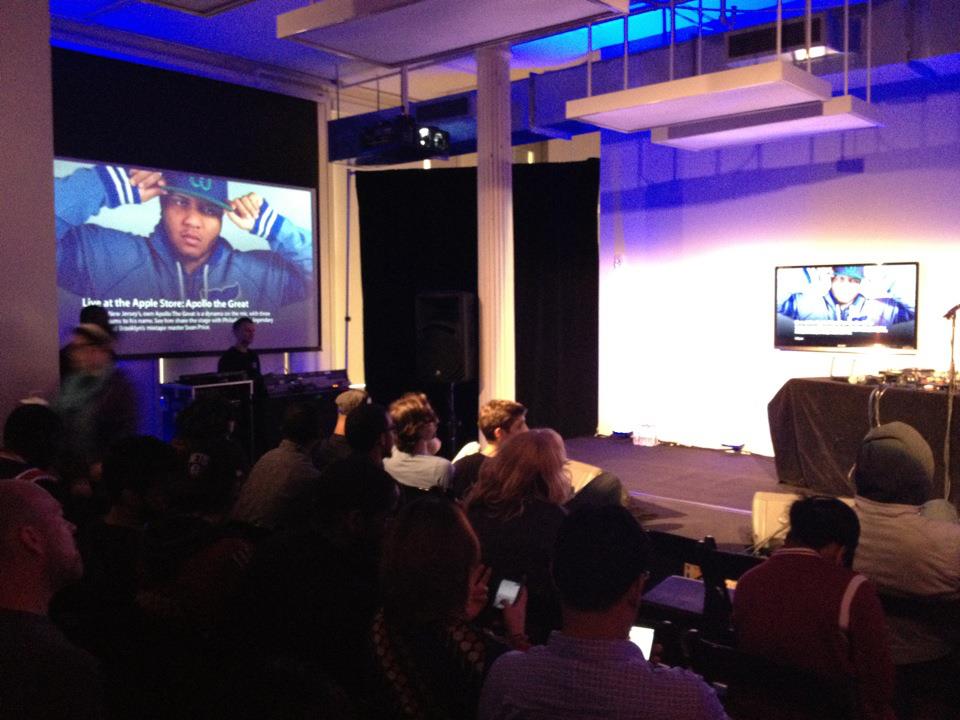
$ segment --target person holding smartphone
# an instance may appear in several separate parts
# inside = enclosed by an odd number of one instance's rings
[[[560,627],[560,606],[550,578],[550,568],[556,536],[566,512],[563,506],[573,492],[566,468],[566,455],[562,439],[554,430],[535,429],[513,435],[504,442],[496,455],[484,462],[478,481],[466,497],[467,513],[480,538],[485,562],[491,566],[496,577],[524,580],[530,595],[527,628],[534,642],[544,642],[551,631]]]
[[[576,510],[562,522],[556,542],[553,576],[560,594],[563,617],[562,630],[551,633],[547,645],[532,647],[527,653],[509,652],[495,662],[484,686],[478,710],[479,720],[497,720],[509,718],[552,718],[556,720],[579,720],[583,718],[657,718],[661,720],[723,720],[727,717],[713,689],[691,671],[651,664],[640,649],[628,639],[636,618],[646,578],[648,540],[644,531],[626,508],[610,505]]]
[[[512,648],[528,648],[524,629],[526,610],[526,591],[519,587],[513,602],[504,603],[501,611],[506,638],[498,638],[476,626],[475,620],[488,604],[491,569],[481,562],[480,542],[460,506],[439,494],[431,493],[403,507],[386,542],[381,567],[381,587],[383,606],[374,619],[371,634],[375,669],[373,685],[367,695],[371,704],[385,716],[474,718],[480,690],[488,670],[495,659]]]

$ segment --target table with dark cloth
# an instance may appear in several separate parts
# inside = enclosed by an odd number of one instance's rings
[[[947,414],[947,393],[943,391],[926,391],[906,386],[884,386],[878,402],[870,399],[877,385],[851,384],[845,381],[826,378],[800,378],[788,380],[768,404],[768,415],[778,478],[780,482],[828,494],[850,496],[854,494],[853,482],[847,475],[855,462],[860,442],[870,429],[875,410],[879,406],[879,422],[902,421],[916,428],[930,445],[935,458],[934,497],[942,497],[944,473],[943,454]],[[956,504],[960,499],[960,403],[955,396],[950,447],[951,500]]]

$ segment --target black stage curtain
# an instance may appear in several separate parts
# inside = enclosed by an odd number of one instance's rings
[[[522,165],[514,167],[514,203],[517,388],[518,399],[529,407],[533,423],[554,428],[566,437],[594,435],[597,424],[598,384],[598,310],[599,276],[597,212],[599,184],[599,159],[575,163]]]
[[[514,216],[517,367],[517,397],[530,409],[529,418],[532,425],[553,427],[567,437],[594,433],[597,420],[597,316],[598,290],[597,203],[599,184],[599,161],[514,166]],[[373,398],[386,404],[407,390],[425,390],[442,418],[441,436],[446,440],[447,386],[416,384],[415,299],[420,292],[477,292],[476,170],[464,169],[378,171],[357,173],[363,291],[366,380]],[[460,420],[457,445],[475,438],[478,385],[475,381],[457,385],[455,399],[456,414]]]
[[[943,497],[945,470],[943,460],[945,421],[947,410],[947,398],[944,392],[927,392],[908,386],[887,386],[877,399],[874,395],[878,390],[877,385],[853,384],[828,378],[796,378],[787,381],[768,404],[768,414],[778,479],[782,483],[834,495],[852,496],[856,490],[848,471],[854,465],[863,438],[872,427],[871,417],[874,406],[884,424],[898,420],[914,427],[931,446],[935,463],[932,497]],[[960,505],[960,426],[954,424],[951,431],[950,450],[951,502]],[[954,418],[960,414],[960,398],[954,398]]]
[[[415,299],[420,292],[477,292],[476,215],[476,172],[471,169],[360,172],[356,174],[359,218],[364,312],[364,354],[367,388],[374,400],[386,405],[406,391],[425,391],[441,418],[440,437],[444,440],[443,455],[451,456],[459,448],[451,448],[447,426],[450,416],[447,386],[416,382]],[[455,412],[462,426],[457,432],[457,445],[475,439],[478,385],[476,381],[457,384],[455,391]]]
[[[315,102],[162,69],[52,47],[52,80],[55,155],[64,157],[199,172],[304,187],[316,187],[318,155],[316,108]]]

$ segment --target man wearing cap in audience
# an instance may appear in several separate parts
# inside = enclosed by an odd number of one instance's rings
[[[70,340],[70,360],[74,371],[65,378],[53,407],[63,420],[67,450],[87,466],[94,466],[101,461],[106,451],[115,441],[136,433],[139,425],[139,417],[136,390],[124,372],[114,362],[114,338],[104,329],[97,324],[85,323],[74,328]]]
[[[956,622],[941,611],[930,616],[918,611],[927,601],[960,602],[960,529],[954,509],[943,500],[931,500],[933,493],[934,458],[928,443],[913,427],[898,421],[873,428],[862,441],[854,471],[856,509],[862,532],[853,568],[868,577],[884,597],[915,600],[905,604],[907,612],[888,607],[891,653],[897,672],[898,712],[922,702],[937,715],[952,704],[957,710],[955,681],[959,643]],[[911,716],[908,711],[897,716]]]
[[[352,388],[340,393],[335,399],[337,410],[337,421],[332,434],[322,440],[313,454],[313,462],[318,469],[322,470],[335,461],[349,457],[353,452],[346,438],[346,428],[347,416],[356,408],[371,401],[365,390]]]
[[[906,305],[892,298],[869,298],[861,294],[861,285],[864,279],[864,267],[860,265],[833,266],[830,289],[825,295],[817,296],[806,293],[795,293],[782,303],[778,309],[779,313],[795,320],[849,321],[870,326],[887,326],[914,319],[914,312]]]
[[[312,244],[309,236],[253,192],[230,200],[226,180],[210,176],[96,165],[55,180],[56,227],[58,243],[58,286],[78,295],[95,298],[159,298],[175,300],[247,300],[251,309],[274,308],[305,299],[312,267]],[[160,197],[160,221],[147,237],[87,222],[102,209],[144,203]],[[266,240],[271,250],[236,251],[221,235],[223,214],[238,227]]]
[[[82,306],[79,316],[79,325],[90,324],[99,325],[109,334],[116,339],[117,335],[110,321],[109,312],[101,305],[94,304]],[[59,358],[60,378],[62,382],[76,368],[72,367],[70,359],[71,345],[67,344],[60,349]]]

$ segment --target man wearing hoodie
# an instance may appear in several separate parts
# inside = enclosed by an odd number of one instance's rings
[[[854,471],[857,515],[862,529],[853,569],[867,576],[886,599],[891,653],[897,671],[898,717],[947,717],[958,710],[955,683],[960,635],[954,622],[944,614],[952,602],[960,607],[960,529],[954,509],[942,500],[932,500],[935,460],[927,442],[914,428],[900,421],[873,428],[862,441]]]
[[[313,264],[310,235],[279,214],[255,192],[233,199],[228,198],[226,181],[220,178],[186,173],[125,168],[98,164],[55,180],[58,286],[70,292],[88,298],[248,301],[247,309],[273,309],[305,299]],[[87,222],[102,209],[149,202],[158,197],[161,209],[159,221],[148,237]],[[266,240],[271,250],[237,251],[220,235],[224,213],[236,226]]]

